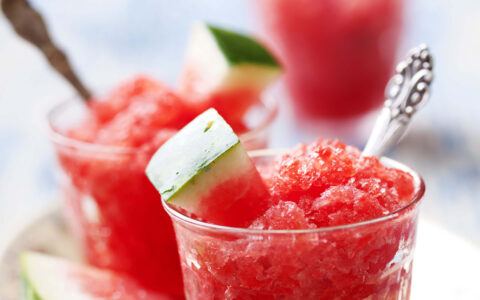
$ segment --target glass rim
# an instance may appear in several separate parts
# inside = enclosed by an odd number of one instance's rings
[[[425,184],[423,178],[415,171],[409,167],[397,161],[387,157],[381,157],[379,161],[387,167],[399,169],[410,174],[414,179],[415,189],[415,194],[410,202],[398,209],[384,216],[364,221],[341,225],[322,227],[310,229],[296,229],[292,230],[286,229],[276,229],[272,230],[264,229],[254,229],[235,227],[213,224],[193,219],[177,211],[169,206],[165,201],[161,200],[162,205],[174,222],[179,220],[179,223],[189,225],[199,229],[235,234],[247,234],[258,235],[265,234],[272,235],[295,234],[309,234],[334,231],[359,227],[383,222],[394,219],[400,216],[402,212],[407,211],[409,208],[417,206],[420,201],[423,197],[425,193]],[[249,151],[249,156],[253,158],[265,157],[275,155],[280,155],[289,149],[264,149]]]
[[[69,106],[79,101],[83,101],[77,96],[72,96],[54,105],[47,113],[47,127],[49,139],[55,144],[80,149],[91,152],[118,154],[131,154],[142,151],[142,146],[134,147],[107,145],[91,142],[84,141],[69,137],[61,132],[55,125],[55,118],[65,110]],[[278,115],[279,105],[278,95],[275,94],[277,93],[267,92],[262,94],[260,103],[266,110],[266,115],[260,123],[260,124],[239,135],[240,140],[245,143],[253,139],[269,128]],[[256,106],[255,104],[252,108]]]

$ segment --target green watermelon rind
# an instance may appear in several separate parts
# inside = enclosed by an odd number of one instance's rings
[[[211,32],[230,66],[241,64],[246,64],[263,65],[278,68],[280,68],[279,64],[271,54],[256,40],[246,35],[236,32],[224,29],[210,24],[206,24],[207,29]]]
[[[22,294],[21,292],[22,298],[24,300],[43,300],[45,299],[41,298],[31,286],[27,278],[22,274],[21,282],[22,288]]]
[[[185,64],[188,76],[182,78],[180,90],[185,86],[191,86],[191,75],[199,81],[194,85],[202,93],[212,93],[240,89],[261,92],[281,75],[282,71],[281,67],[270,52],[254,39],[246,35],[204,23],[200,22],[192,26]]]
[[[20,255],[21,273],[21,296],[23,300],[46,300],[48,299],[43,299],[38,293],[35,288],[33,282],[28,274],[29,267],[28,266],[28,261],[30,255],[32,255],[28,253],[24,253]]]

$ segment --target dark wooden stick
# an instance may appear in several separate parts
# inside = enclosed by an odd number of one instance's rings
[[[74,87],[84,100],[91,99],[91,94],[88,89],[84,86],[73,70],[65,54],[55,45],[50,37],[47,27],[41,15],[31,7],[27,0],[0,0],[2,9],[5,15],[12,25],[17,34],[37,47],[45,56],[53,68],[58,72]]]

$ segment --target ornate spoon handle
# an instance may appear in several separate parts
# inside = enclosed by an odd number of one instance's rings
[[[77,91],[81,95],[83,99],[88,100],[91,96],[90,92],[80,80],[72,68],[66,56],[53,42],[50,37],[45,23],[41,15],[31,7],[27,0],[0,0],[2,9],[5,15],[12,25],[17,34],[34,45],[45,55],[51,66],[65,78]]]
[[[433,61],[432,56],[426,45],[423,44],[410,50],[406,59],[398,64],[396,69],[396,73],[390,80],[387,85],[385,92],[386,100],[383,108],[376,122],[363,153],[364,156],[381,156],[401,139],[405,132],[413,115],[425,105],[430,95],[430,85],[433,79]]]

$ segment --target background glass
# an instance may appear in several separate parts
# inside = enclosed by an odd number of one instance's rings
[[[285,76],[287,88],[297,113],[314,118],[335,118],[356,116],[378,107],[384,100],[383,93],[386,84],[393,71],[403,20],[403,0],[264,0],[260,1],[252,1],[259,9],[259,19],[264,25],[266,31],[264,37],[283,63],[286,70]]]

